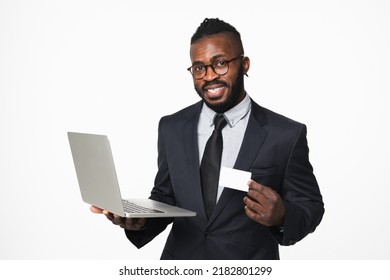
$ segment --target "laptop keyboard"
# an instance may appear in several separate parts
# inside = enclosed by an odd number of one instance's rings
[[[122,200],[125,212],[130,213],[162,213],[164,212],[154,209],[145,207],[131,202],[126,200]]]

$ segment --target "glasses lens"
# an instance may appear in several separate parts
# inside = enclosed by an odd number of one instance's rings
[[[192,66],[190,69],[191,72],[195,79],[199,79],[203,78],[206,72],[206,68],[204,66],[200,66],[196,65],[198,66]]]
[[[227,73],[229,68],[229,63],[227,61],[221,60],[223,61],[217,61],[212,64],[212,67],[215,73],[219,75],[223,75]]]

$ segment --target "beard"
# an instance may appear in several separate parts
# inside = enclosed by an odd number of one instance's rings
[[[221,114],[227,111],[237,105],[239,100],[241,96],[241,90],[244,88],[243,67],[241,64],[237,77],[234,82],[232,86],[231,91],[228,95],[226,100],[222,102],[218,103],[211,103],[206,100],[203,95],[203,90],[195,86],[195,90],[208,107],[216,112],[216,113]],[[227,86],[223,81],[216,80],[212,80],[214,81],[206,82],[203,87],[217,84]]]

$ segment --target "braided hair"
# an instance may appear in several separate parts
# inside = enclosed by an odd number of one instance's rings
[[[242,43],[240,34],[236,29],[236,28],[220,19],[216,18],[206,18],[200,25],[197,29],[196,31],[191,38],[191,44],[205,37],[206,37],[222,33],[226,33],[228,35],[233,37],[231,38],[237,40],[242,49]]]

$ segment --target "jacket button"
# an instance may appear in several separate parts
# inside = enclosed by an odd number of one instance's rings
[[[211,232],[206,231],[205,234],[206,239],[208,239],[212,237],[213,236]]]

